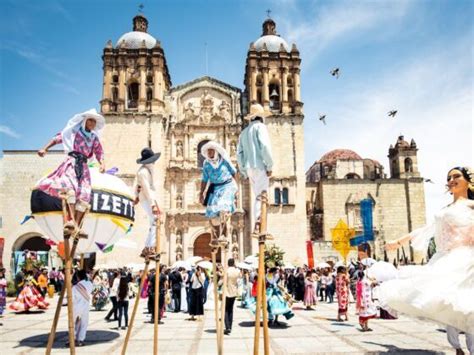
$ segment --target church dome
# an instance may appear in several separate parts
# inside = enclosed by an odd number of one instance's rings
[[[262,51],[265,45],[267,50],[270,52],[279,52],[282,44],[284,49],[288,53],[290,50],[290,48],[286,41],[277,34],[276,29],[276,24],[271,18],[267,18],[264,22],[262,26],[262,36],[254,42],[255,49],[258,51]]]
[[[280,47],[282,44],[284,48],[288,53],[290,49],[286,41],[282,38],[277,35],[267,35],[260,37],[254,44],[257,51],[262,51],[265,43],[266,49],[270,52],[278,52],[280,51]]]
[[[318,162],[318,163],[322,163],[326,165],[331,165],[335,164],[337,160],[362,160],[362,158],[355,152],[351,150],[347,149],[335,149],[323,155]]]
[[[152,49],[156,44],[156,39],[148,33],[139,31],[131,31],[121,36],[117,42],[116,47],[120,47],[123,42],[125,42],[125,47],[129,49],[140,49],[144,39],[145,44],[148,49]]]

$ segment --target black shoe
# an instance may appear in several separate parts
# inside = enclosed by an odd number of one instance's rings
[[[230,329],[225,329],[224,332],[225,335],[230,335],[231,331]]]

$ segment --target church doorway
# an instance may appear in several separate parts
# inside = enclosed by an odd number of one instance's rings
[[[26,257],[26,251],[33,252],[32,254],[38,263],[38,265],[49,266],[50,264],[50,254],[51,246],[47,244],[45,239],[39,235],[33,233],[29,233],[18,238],[14,244],[12,250],[12,270],[16,273],[24,265]]]
[[[209,245],[211,240],[211,236],[210,233],[204,233],[199,236],[198,236],[194,242],[193,249],[193,255],[195,256],[199,256],[210,260],[212,259],[211,250],[210,246]],[[221,262],[221,256],[219,251],[216,256],[217,262]]]

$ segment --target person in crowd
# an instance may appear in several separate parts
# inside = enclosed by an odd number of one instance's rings
[[[361,301],[359,315],[359,323],[363,332],[372,331],[369,327],[369,320],[376,317],[377,310],[372,298],[372,293],[373,281],[368,278],[365,273],[360,275],[361,287]]]
[[[6,305],[6,298],[7,292],[6,294],[7,286],[7,281],[5,275],[5,268],[1,267],[0,268],[0,316],[4,316],[3,315]]]
[[[348,321],[348,315],[347,315],[349,299],[349,277],[346,270],[345,266],[339,266],[337,269],[337,273],[335,285],[336,285],[336,290],[338,302],[338,315],[337,320],[340,321],[344,320],[340,317],[345,317],[345,321]]]
[[[117,271],[112,272],[112,276],[109,280],[110,287],[109,296],[110,300],[112,304],[112,308],[108,313],[105,318],[106,321],[118,321],[118,315],[117,292],[119,285],[120,279],[119,275]],[[112,315],[113,316],[112,320],[111,319]]]
[[[235,262],[233,258],[228,259],[227,278],[227,282],[225,310],[225,321],[224,319],[225,327],[224,334],[230,335],[232,329],[233,318],[234,304],[235,300],[238,294],[238,280],[242,276],[239,269],[235,267]]]
[[[190,296],[189,313],[191,317],[190,320],[195,321],[197,316],[199,321],[204,313],[204,306],[203,299],[204,285],[205,277],[201,267],[197,266],[195,271],[192,276],[190,280],[191,285],[190,290]]]
[[[49,280],[49,284],[54,286],[56,293],[58,290],[58,271],[57,273],[55,266],[54,268],[53,266],[48,275]]]
[[[328,299],[328,303],[333,303],[334,299],[335,287],[335,277],[332,272],[328,272],[326,282],[326,294]]]
[[[19,312],[27,312],[34,308],[43,309],[47,309],[49,305],[42,295],[39,290],[38,284],[33,275],[33,270],[29,271],[26,271],[23,281],[18,285],[21,287],[21,291],[13,303],[9,307],[11,310]]]
[[[72,287],[73,309],[75,329],[75,336],[76,346],[83,346],[86,336],[89,320],[89,315],[91,296],[93,287],[92,283],[88,279],[87,274],[85,270],[82,269],[77,271],[78,282]]]
[[[296,276],[294,292],[295,292],[295,300],[300,302],[304,302],[305,286],[305,275],[302,268],[298,268],[297,276]]]
[[[123,273],[119,279],[119,284],[117,292],[117,301],[118,323],[118,329],[126,329],[128,326],[128,310],[130,294],[129,287],[129,278]],[[122,326],[122,316],[124,318],[124,322]]]
[[[178,313],[181,309],[181,296],[183,280],[181,272],[183,268],[179,268],[172,271],[169,275],[169,279],[171,288],[172,296],[172,300],[174,308],[174,312]]]
[[[305,283],[304,306],[305,304],[307,310],[309,310],[313,309],[312,307],[316,305],[317,301],[316,290],[316,283],[318,283],[314,280],[312,271],[308,270],[306,275],[305,282]]]
[[[43,269],[41,273],[39,273],[37,280],[39,289],[43,297],[46,295],[48,286],[48,274],[47,269]]]

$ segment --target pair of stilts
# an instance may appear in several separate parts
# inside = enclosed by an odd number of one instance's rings
[[[78,243],[80,238],[87,238],[86,234],[82,232],[82,225],[89,209],[79,215],[71,207],[66,201],[68,196],[64,195],[62,198],[63,230],[65,257],[65,286],[61,289],[47,344],[46,353],[48,355],[51,353],[52,348],[55,338],[58,322],[66,290],[67,292],[68,329],[70,354],[75,355],[75,340],[74,315],[72,293],[72,264]],[[72,238],[72,248],[70,242]],[[81,264],[84,264],[82,259]]]

